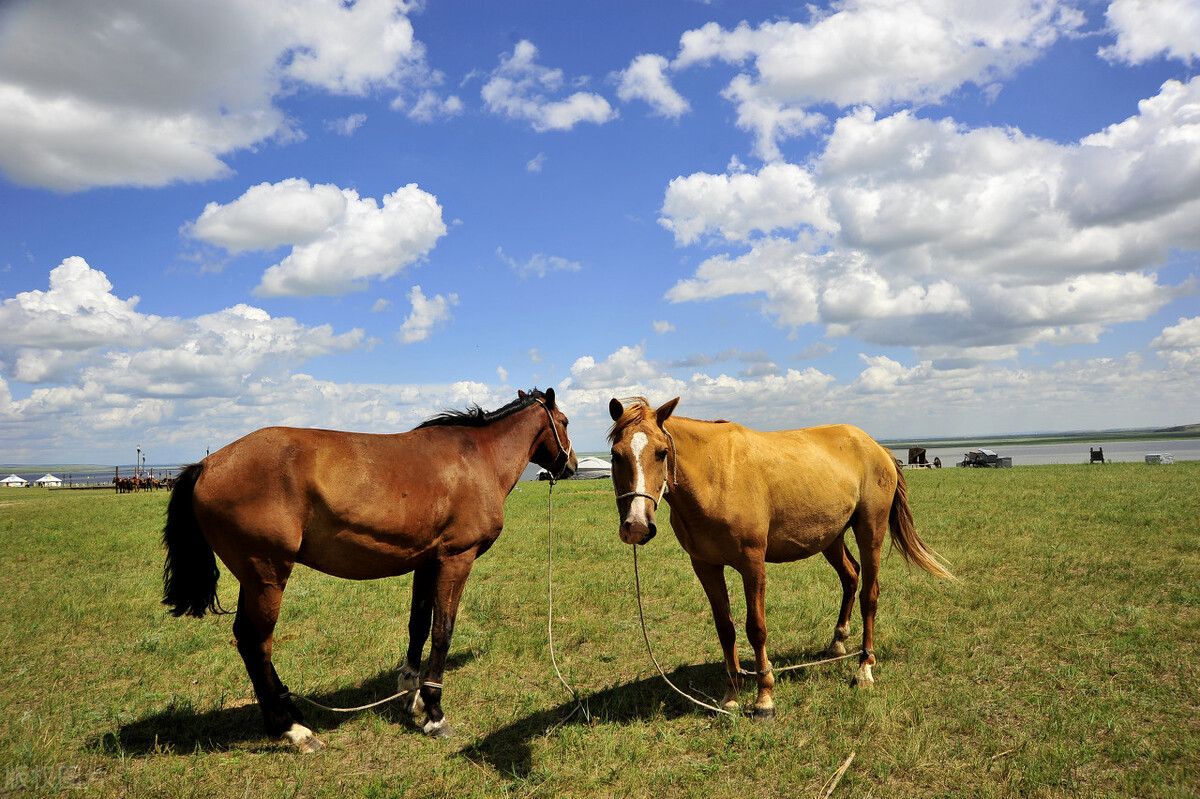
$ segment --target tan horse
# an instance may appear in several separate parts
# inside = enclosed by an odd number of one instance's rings
[[[201,616],[217,609],[215,553],[241,583],[234,632],[269,732],[303,751],[317,751],[324,746],[304,723],[272,665],[273,634],[288,577],[297,562],[343,579],[373,579],[414,572],[407,655],[399,675],[399,690],[415,690],[406,707],[412,713],[426,712],[425,733],[442,737],[450,734],[441,705],[444,666],[464,585],[475,559],[485,553],[502,532],[505,499],[531,460],[557,476],[573,474],[577,462],[567,435],[567,418],[556,405],[553,388],[543,393],[536,390],[495,411],[450,412],[430,420],[408,434],[374,435],[310,429],[268,428],[254,432],[185,469],[174,488],[165,529],[164,601],[175,615]],[[433,637],[427,669],[421,679],[420,660],[432,626]]]
[[[753,713],[759,720],[774,717],[772,666],[766,654],[765,562],[791,562],[821,553],[838,572],[844,598],[828,654],[843,655],[861,568],[845,545],[845,532],[852,527],[862,562],[861,614],[863,622],[863,650],[854,682],[864,687],[873,686],[874,632],[881,550],[887,529],[906,560],[937,576],[954,579],[915,532],[904,481],[891,454],[855,426],[837,425],[778,432],[758,432],[727,421],[707,422],[673,416],[679,397],[655,410],[641,397],[624,406],[615,398],[610,402],[613,481],[617,497],[621,541],[634,545],[644,544],[656,535],[655,512],[664,496],[671,508],[670,523],[710,601],[728,675],[723,705],[729,711],[737,707],[742,675],[736,652],[736,636],[723,569],[730,565],[742,576],[747,606],[746,633],[755,655],[759,686]]]

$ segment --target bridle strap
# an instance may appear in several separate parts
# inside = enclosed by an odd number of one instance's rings
[[[668,487],[668,481],[664,477],[663,485],[659,495],[657,498],[651,495],[644,493],[635,491],[617,495],[616,499],[618,502],[623,499],[640,497],[650,500],[654,505],[655,512],[657,511],[660,502],[667,491]]]
[[[551,471],[552,480],[557,481],[565,472],[570,460],[571,455],[573,451],[573,445],[564,448],[561,441],[552,413],[543,400],[537,398],[535,401],[544,409],[547,414],[556,445],[560,449],[559,457],[563,457],[563,464],[556,475]]]

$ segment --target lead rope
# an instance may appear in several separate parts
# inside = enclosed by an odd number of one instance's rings
[[[638,568],[637,545],[632,545],[639,615],[643,636],[648,652],[655,667],[660,675],[667,685],[684,698],[700,707],[731,717],[735,715],[724,709],[696,699],[679,688],[669,679],[655,657],[649,639],[644,617],[640,583],[640,577]]]
[[[576,691],[567,683],[558,666],[555,651],[553,631],[553,621],[552,538],[552,500],[553,490],[556,480],[551,478],[548,493],[547,559],[548,620],[547,626],[550,655],[553,667],[560,682],[576,702],[576,706],[556,727],[566,722],[578,711],[582,711],[584,720],[590,721],[590,714],[580,699]]]

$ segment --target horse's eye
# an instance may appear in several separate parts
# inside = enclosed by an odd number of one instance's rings
[[[658,460],[665,460],[667,456],[667,450],[668,449],[664,448],[656,452],[656,456]]]

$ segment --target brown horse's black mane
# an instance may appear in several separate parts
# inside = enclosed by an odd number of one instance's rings
[[[543,392],[535,388],[520,395],[513,401],[494,411],[485,411],[475,403],[464,410],[448,410],[424,421],[413,429],[448,426],[484,427],[505,418],[526,408],[545,397]]]

